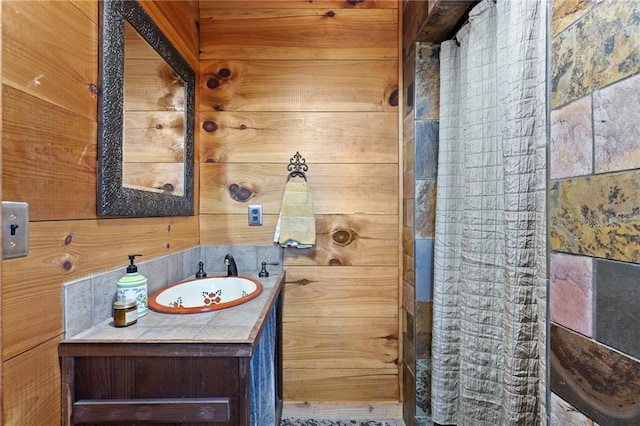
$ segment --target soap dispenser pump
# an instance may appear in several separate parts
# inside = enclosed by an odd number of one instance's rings
[[[148,300],[147,285],[147,278],[138,273],[138,268],[134,263],[135,257],[143,255],[137,254],[128,255],[130,263],[126,270],[126,274],[117,282],[117,300],[135,300],[137,303],[137,313],[138,317],[146,315],[148,311],[147,300]]]

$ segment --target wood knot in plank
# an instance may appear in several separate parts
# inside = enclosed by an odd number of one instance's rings
[[[218,127],[217,123],[211,120],[207,120],[205,121],[204,121],[202,126],[204,131],[208,132],[209,133],[215,132],[218,128]]]
[[[398,89],[396,89],[390,94],[389,99],[388,101],[391,106],[396,107],[398,106],[399,102],[399,98]]]
[[[329,263],[330,266],[341,266],[344,264],[338,259],[333,258],[335,259],[330,259],[328,263]]]
[[[64,240],[64,244],[65,246],[71,244],[71,243],[73,240],[73,236],[71,235],[67,235]]]
[[[331,18],[335,17],[336,13],[333,11],[329,11],[325,13],[325,16]]]
[[[356,6],[361,3],[364,3],[365,0],[347,0],[347,3],[352,6]]]
[[[175,186],[173,184],[169,183],[165,183],[159,188],[157,188],[161,190],[165,193],[171,193],[175,190]]]
[[[93,84],[94,83],[90,83],[89,82],[88,87],[91,93],[96,94],[98,94],[98,90],[99,92],[97,85]]]
[[[311,281],[307,279],[304,278],[293,282],[295,284],[296,284],[300,285],[305,286],[311,283]]]
[[[59,258],[58,264],[61,269],[66,272],[75,270],[74,269],[73,256],[68,253],[64,253],[60,259]]]
[[[346,246],[352,243],[358,236],[351,230],[347,229],[339,229],[332,232],[331,238],[333,242],[337,245],[342,246]]]
[[[230,196],[233,200],[241,202],[245,202],[252,198],[255,194],[253,190],[249,188],[236,184],[231,184],[228,189]]]
[[[213,77],[210,77],[206,82],[206,84],[207,88],[211,89],[215,89],[219,87],[220,86],[220,82],[217,78]]]
[[[231,76],[231,71],[227,68],[222,68],[218,71],[217,75],[222,78],[227,78]]]
[[[220,103],[217,103],[212,106],[213,110],[218,111],[223,111],[224,109],[224,104]]]

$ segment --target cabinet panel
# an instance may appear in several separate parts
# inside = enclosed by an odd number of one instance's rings
[[[189,358],[141,357],[135,359],[135,377],[136,389],[135,398],[190,398],[204,396],[226,396],[238,394],[238,358]]]

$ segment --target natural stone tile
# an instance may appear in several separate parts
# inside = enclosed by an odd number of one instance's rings
[[[593,116],[595,139],[594,152],[595,171],[598,173],[631,169],[640,167],[640,141],[638,137],[640,118],[640,76],[634,76],[612,85],[593,94]]]
[[[640,209],[637,204],[640,197],[640,171],[610,175],[603,175],[586,178],[577,178],[553,183],[549,191],[549,240],[552,250],[609,259],[640,263]]]
[[[591,96],[586,96],[560,109],[551,112],[550,168],[550,178],[557,179],[592,174],[593,149],[592,109]]]
[[[593,421],[580,412],[574,407],[555,394],[551,392],[551,401],[549,426],[593,426]]]
[[[413,171],[415,174],[415,141],[412,137],[412,139],[403,145],[403,172],[405,173]]]
[[[427,301],[432,300],[433,272],[433,253],[434,241],[431,237],[426,239],[415,239],[415,246],[415,299],[421,301]]]
[[[409,256],[414,257],[414,228],[402,227],[402,238],[403,246],[402,244],[403,253]]]
[[[433,313],[432,302],[416,301],[415,324],[416,333],[415,344],[415,355],[417,359],[431,359],[432,334],[433,318]]]
[[[182,279],[186,279],[189,274],[195,267],[197,272],[198,266],[200,261],[204,261],[205,259],[204,253],[205,251],[204,247],[200,246],[195,247],[185,251],[183,257],[183,263],[182,267],[183,275]]]
[[[227,253],[233,256],[236,263],[239,275],[248,275],[256,271],[258,263],[257,256],[257,250],[255,246],[205,246],[203,255],[205,263],[205,270],[210,275],[222,274],[226,273],[226,267],[223,262]]]
[[[261,263],[264,262],[270,263],[277,262],[279,265],[268,265],[267,268],[268,272],[272,274],[275,273],[281,274],[283,270],[283,255],[285,249],[279,246],[275,245],[269,245],[265,246],[256,246],[256,250],[257,262],[256,268],[261,268]]]
[[[640,359],[640,327],[638,327],[638,317],[640,302],[640,265],[601,260],[596,260],[596,332],[595,337],[597,341],[604,343],[623,352]]]
[[[579,24],[571,26],[556,36],[552,42],[552,69],[551,74],[552,108],[556,108],[640,71],[640,37],[640,2],[632,1],[605,1],[593,7],[591,11],[582,17]]]
[[[405,254],[403,257],[403,279],[410,283],[415,283],[415,269],[414,260],[413,256],[409,256]]]
[[[592,258],[589,257],[552,253],[550,257],[550,312],[552,321],[585,335],[592,336],[593,298],[592,283],[593,279],[592,268]]]
[[[415,186],[415,174],[413,170],[408,170],[403,173],[403,199],[410,199],[414,198]]]
[[[410,312],[403,308],[403,329],[406,337],[411,343],[412,348],[415,334],[414,332],[415,326],[414,328],[415,321],[414,323],[413,308]]]
[[[164,256],[162,257],[153,259],[149,261],[138,263],[138,272],[147,278],[147,290],[149,294],[166,287],[176,282],[170,278],[170,272],[171,258],[174,256]],[[194,265],[192,272],[194,276],[197,271],[197,265]],[[183,276],[182,271],[179,275]],[[180,267],[182,270],[182,261]]]
[[[415,420],[416,420],[416,426],[434,426],[434,423],[431,417],[425,417],[417,416]]]
[[[414,137],[414,126],[415,120],[413,115],[408,115],[403,118],[403,139],[402,141],[404,145],[411,141]]]
[[[416,416],[421,417],[431,417],[431,359],[417,359],[416,362],[416,410]]]
[[[552,34],[555,35],[570,25],[578,20],[592,9],[595,2],[600,0],[554,0],[552,3]]]
[[[439,124],[437,120],[416,120],[415,129],[416,129],[415,144],[415,175],[416,179],[434,179],[437,177],[438,143]]]
[[[439,119],[440,76],[439,51],[440,53],[439,45],[426,44],[418,43],[416,51],[415,76],[415,119]]]
[[[414,220],[414,199],[404,199],[403,202],[403,226],[410,228],[414,228],[415,225]]]
[[[64,332],[66,338],[73,336],[89,328],[93,325],[93,313],[92,290],[91,278],[69,283],[64,285],[63,290],[63,296],[65,312],[64,313]]]
[[[92,279],[93,305],[93,325],[97,324],[113,316],[113,304],[116,299],[117,287],[117,282],[125,272],[124,268],[95,276]]]
[[[640,362],[573,332],[556,325],[552,324],[550,330],[551,391],[601,425],[640,425],[640,391]]]
[[[414,315],[414,306],[415,300],[413,283],[408,282],[403,280],[403,306],[409,314]]]
[[[435,180],[415,180],[416,189],[415,208],[415,238],[426,238],[433,237],[435,232],[435,218],[436,196],[436,184]]]
[[[408,49],[403,66],[403,83],[404,85],[403,90],[405,99],[404,114],[405,117],[413,117],[414,114],[409,114],[413,111],[415,104],[415,44],[411,43],[408,47]]]
[[[416,382],[415,377],[412,371],[410,371],[406,364],[403,367],[403,385],[404,389],[403,396],[403,415],[405,419],[414,419],[416,414],[416,399],[415,388]]]

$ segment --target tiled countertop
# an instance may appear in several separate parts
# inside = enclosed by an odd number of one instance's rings
[[[191,314],[164,314],[149,310],[145,316],[138,318],[137,323],[126,327],[114,327],[112,317],[100,323],[85,331],[63,341],[62,344],[93,343],[184,343],[207,344],[253,344],[272,305],[284,282],[284,274],[273,274],[266,278],[255,278],[263,284],[263,291],[258,297],[238,306],[211,312]]]

